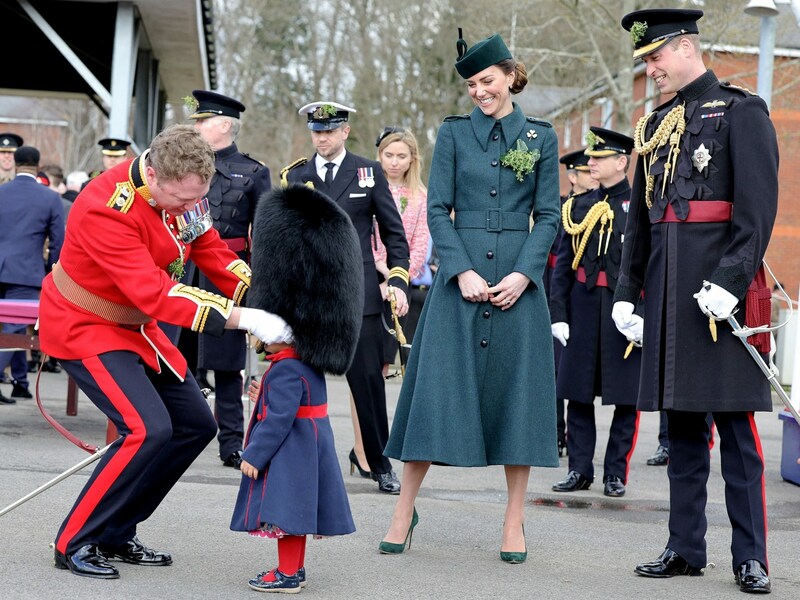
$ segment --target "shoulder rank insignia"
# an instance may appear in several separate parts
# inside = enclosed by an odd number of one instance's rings
[[[280,182],[282,188],[288,187],[288,172],[296,167],[301,166],[307,163],[308,161],[307,157],[301,157],[281,169],[280,174]]]
[[[738,90],[746,93],[750,95],[758,95],[750,89],[744,87],[733,84],[727,81],[724,82],[721,82],[722,85],[728,88]]]
[[[117,183],[115,191],[107,203],[107,207],[114,209],[123,213],[127,213],[132,205],[135,195],[134,191],[130,183],[126,181],[126,182]]]
[[[715,100],[704,103],[701,107],[704,108],[714,108],[727,105],[726,104],[726,102],[722,100]]]

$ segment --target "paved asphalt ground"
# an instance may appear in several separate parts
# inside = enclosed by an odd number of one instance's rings
[[[645,461],[657,446],[658,414],[643,413],[625,498],[605,498],[600,481],[586,491],[569,494],[552,493],[550,486],[567,473],[566,457],[558,469],[533,469],[529,486],[526,520],[528,562],[509,566],[499,560],[505,489],[502,468],[431,468],[417,503],[420,519],[410,551],[400,556],[381,556],[376,549],[388,526],[395,498],[377,492],[377,483],[350,475],[347,456],[353,440],[347,388],[343,378],[329,378],[330,414],[357,532],[349,536],[309,541],[306,560],[309,583],[301,596],[324,599],[510,598],[541,599],[726,599],[743,597],[735,586],[730,563],[730,528],[725,509],[718,450],[713,450],[707,514],[709,567],[704,577],[655,580],[634,575],[634,565],[658,557],[667,539],[668,491],[666,468],[646,466]],[[0,518],[0,599],[230,599],[259,597],[247,584],[248,578],[277,564],[276,543],[228,530],[240,473],[220,465],[216,440],[210,444],[156,511],[139,529],[140,538],[149,546],[171,552],[175,561],[171,567],[148,567],[120,564],[121,579],[107,581],[78,577],[54,568],[51,544],[63,518],[89,475],[90,466]],[[40,415],[34,400],[22,400],[13,405],[0,405],[0,508],[4,508],[88,456],[54,431]],[[781,479],[783,421],[778,418],[779,402],[775,399],[775,412],[757,414],[766,461],[770,566],[774,598],[795,599],[800,595],[800,487]],[[40,387],[45,407],[81,439],[103,446],[106,419],[81,393],[78,416],[65,416],[66,375],[44,373]],[[599,480],[611,409],[597,405],[599,431],[595,465]],[[391,416],[400,385],[397,379],[386,383]]]

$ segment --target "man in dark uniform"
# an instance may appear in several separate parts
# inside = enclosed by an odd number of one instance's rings
[[[567,199],[577,197],[597,188],[598,182],[592,178],[588,164],[589,157],[585,153],[585,147],[561,156],[559,162],[565,166],[567,178],[570,184],[570,190],[567,195],[561,197],[562,208]],[[557,260],[558,249],[564,232],[563,225],[560,219],[559,229],[548,256],[548,263],[545,269],[543,279],[546,294],[549,302],[550,284]],[[563,456],[567,452],[565,410],[565,398],[557,397],[557,435],[559,456]],[[553,338],[555,368],[557,374],[562,344]]]
[[[550,291],[550,307],[553,336],[563,345],[557,379],[557,397],[568,398],[567,416],[569,471],[567,477],[552,486],[553,491],[566,492],[588,489],[594,479],[593,458],[596,442],[594,398],[601,395],[603,405],[615,405],[604,461],[604,495],[614,497],[623,497],[638,427],[636,405],[641,350],[628,351],[629,340],[617,331],[611,317],[613,293],[617,282],[625,222],[630,198],[630,186],[626,175],[634,142],[629,136],[598,127],[591,127],[587,139],[589,146],[585,151],[591,175],[600,184],[597,189],[566,201],[561,215],[565,234],[560,246]]]
[[[128,140],[120,138],[108,137],[98,141],[101,151],[102,169],[93,171],[89,175],[89,179],[83,183],[81,190],[95,177],[102,173],[127,160],[128,156],[128,148],[132,143]]]
[[[211,91],[194,90],[195,110],[189,117],[215,152],[215,173],[212,179],[208,195],[210,213],[223,241],[244,261],[250,263],[250,232],[259,198],[271,188],[270,171],[264,164],[239,150],[235,142],[241,127],[240,117],[246,106],[237,100]],[[202,385],[206,385],[205,372],[214,370],[214,412],[218,425],[219,456],[225,466],[240,468],[244,433],[244,422],[242,402],[243,386],[242,371],[246,365],[248,349],[244,331],[228,330],[220,338],[183,329],[180,335],[179,346],[184,353]],[[214,285],[190,261],[185,280],[191,285],[216,292]]]
[[[13,180],[15,176],[15,172],[14,151],[23,145],[23,138],[16,134],[7,132],[5,133],[0,133],[0,184]]]
[[[638,405],[641,410],[665,410],[668,418],[670,502],[669,537],[665,550],[656,560],[636,566],[635,572],[644,576],[702,575],[707,562],[705,535],[707,527],[705,512],[710,465],[706,413],[710,411],[720,438],[721,473],[725,482],[726,507],[732,527],[732,567],[735,580],[743,592],[766,593],[770,591],[767,556],[764,463],[753,411],[772,411],[770,387],[750,355],[724,321],[738,308],[738,315],[751,315],[759,291],[751,285],[758,275],[776,217],[778,194],[778,149],[776,135],[765,101],[748,91],[721,82],[703,63],[697,23],[702,10],[640,10],[624,16],[621,27],[630,31],[635,46],[634,57],[646,62],[646,76],[653,79],[662,94],[676,95],[640,120],[636,128],[637,164],[619,282],[615,293],[614,319],[621,332],[628,328],[628,317],[644,289],[645,316],[641,382]],[[769,338],[765,340],[748,338],[761,353],[769,352]],[[769,324],[768,306],[765,323],[752,322],[745,316],[745,325]]]
[[[282,170],[281,175],[282,184],[303,183],[326,193],[346,211],[358,232],[363,255],[365,297],[362,326],[355,357],[346,377],[354,400],[366,456],[373,478],[382,492],[396,494],[400,492],[400,483],[383,453],[388,437],[388,424],[383,369],[383,303],[374,262],[371,243],[373,225],[376,221],[381,239],[387,249],[387,264],[390,270],[387,284],[394,289],[398,316],[404,316],[408,310],[407,293],[409,281],[409,250],[400,216],[379,163],[345,151],[345,141],[350,133],[349,114],[356,110],[334,102],[313,102],[302,107],[298,113],[306,116],[316,152],[310,160],[302,158]]]

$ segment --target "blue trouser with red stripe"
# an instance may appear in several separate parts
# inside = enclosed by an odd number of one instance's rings
[[[88,543],[122,545],[136,534],[137,524],[148,518],[185,471],[215,436],[217,425],[205,399],[193,377],[188,372],[183,383],[165,366],[159,374],[144,365],[139,356],[127,351],[114,351],[81,360],[59,360],[62,366],[94,404],[114,423],[120,435],[101,459],[58,532],[55,549],[68,555]]]
[[[725,495],[727,511],[732,527],[732,566],[734,570],[745,560],[756,559],[768,569],[766,545],[767,522],[763,455],[759,436],[752,412],[713,412],[712,416],[720,438],[721,473],[725,483]],[[693,567],[704,568],[707,562],[705,536],[707,525],[705,511],[707,500],[707,482],[710,470],[709,439],[709,426],[706,413],[667,410],[670,460],[668,466],[670,486],[669,548],[676,552]]]

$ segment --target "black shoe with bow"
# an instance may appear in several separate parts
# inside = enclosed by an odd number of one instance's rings
[[[654,454],[647,459],[646,464],[650,466],[664,466],[668,464],[669,460],[669,453],[667,448],[660,444]]]
[[[669,548],[666,548],[660,557],[653,561],[637,565],[634,570],[637,574],[647,577],[660,578],[668,578],[679,575],[698,576],[703,576],[703,569],[690,566],[684,558]]]
[[[127,563],[140,565],[161,566],[166,566],[172,564],[172,559],[170,554],[153,550],[143,545],[136,535],[131,540],[119,546],[115,546],[100,544],[98,547],[103,556],[111,560],[117,559]]]
[[[563,492],[570,492],[589,489],[589,488],[593,481],[576,471],[570,471],[565,479],[558,482],[552,486],[552,491]]]
[[[624,496],[626,490],[625,485],[620,477],[610,475],[604,476],[604,495],[611,497],[620,497]]]
[[[743,562],[737,569],[735,573],[735,579],[741,591],[748,593],[771,593],[771,584],[764,566],[758,560],[752,559]]]
[[[112,579],[119,578],[119,573],[117,569],[108,562],[107,558],[100,553],[96,544],[88,544],[81,547],[71,554],[67,555],[56,550],[54,556],[55,566],[60,569],[69,569],[73,574],[88,577],[103,579]]]
[[[390,471],[386,473],[372,473],[373,480],[378,482],[378,487],[379,491],[390,494],[395,495],[400,493],[401,486],[394,471]]]

